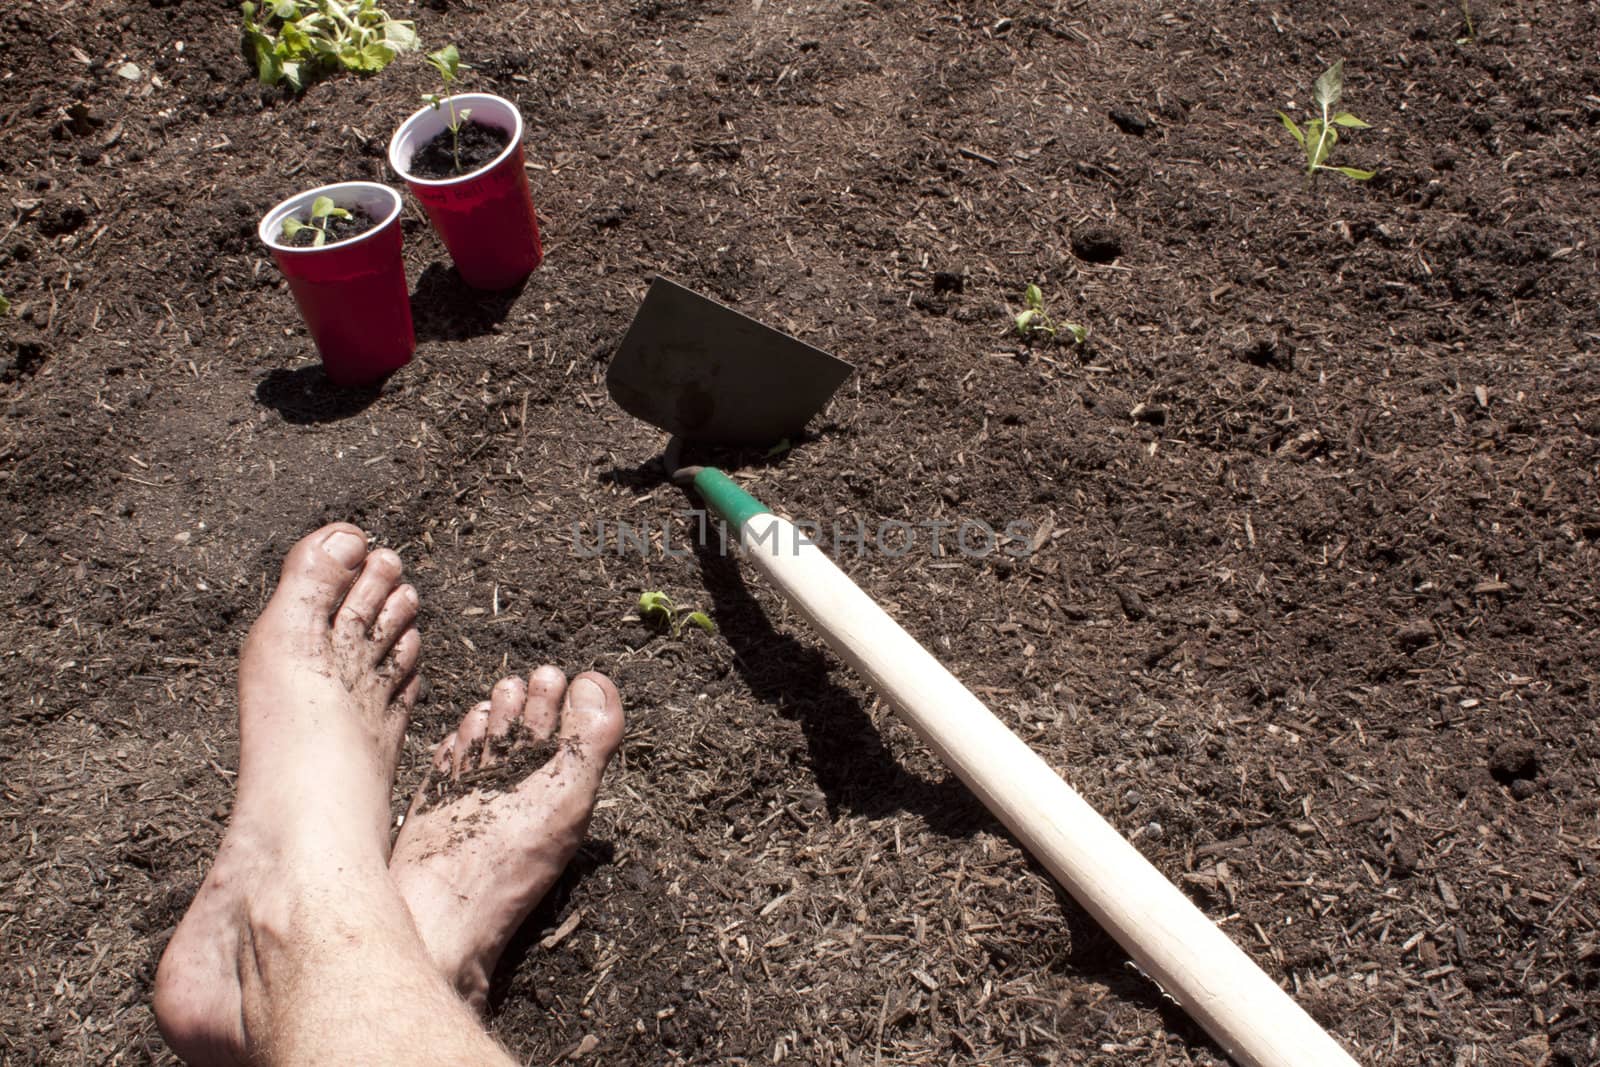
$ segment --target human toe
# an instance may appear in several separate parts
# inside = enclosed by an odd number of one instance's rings
[[[421,633],[413,626],[399,636],[378,674],[380,681],[389,687],[389,700],[398,700],[408,708],[414,704],[419,687],[417,671],[422,645]]]
[[[523,707],[526,696],[526,685],[518,677],[506,677],[497,682],[491,693],[489,718],[486,725],[485,745],[480,761],[480,766],[492,766],[516,739],[511,730]]]
[[[567,689],[567,679],[565,673],[557,667],[545,664],[529,675],[524,705],[522,709],[522,720],[529,734],[536,740],[545,740],[554,734],[560,721],[563,699]]]
[[[442,774],[448,774],[452,771],[454,763],[454,750],[457,736],[454,730],[443,738],[435,747],[432,758],[432,768],[435,773]]]
[[[469,711],[458,726],[456,732],[456,741],[453,747],[454,773],[456,777],[479,768],[492,707],[492,701],[483,701]]]
[[[358,575],[340,604],[334,618],[335,633],[346,640],[364,642],[368,641],[386,603],[399,586],[402,572],[401,560],[397,553],[387,548],[376,550],[367,556]]]
[[[325,625],[360,572],[367,557],[367,541],[365,533],[354,525],[340,522],[325,526],[300,540],[286,556],[274,602],[280,610],[291,613],[309,624]]]
[[[412,627],[418,614],[419,600],[415,588],[406,583],[394,589],[383,603],[372,629],[370,651],[373,656],[380,659],[392,649],[399,637]]]
[[[620,743],[623,734],[624,716],[620,696],[613,683],[605,676],[596,672],[588,672],[575,677],[567,689],[561,716],[560,735],[568,744],[564,748],[575,752],[596,784],[610,758]]]

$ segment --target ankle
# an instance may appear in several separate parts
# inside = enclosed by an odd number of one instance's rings
[[[336,952],[338,944],[378,924],[398,901],[380,853],[363,855],[362,850],[347,849],[342,852],[312,846],[278,854],[246,896],[243,905],[244,955],[255,955],[257,964],[268,966],[285,955],[304,956],[311,945],[324,944]],[[250,959],[241,962],[248,969]]]

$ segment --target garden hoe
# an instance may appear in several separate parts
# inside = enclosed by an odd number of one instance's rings
[[[608,371],[607,387],[622,409],[674,435],[665,457],[675,482],[691,486],[737,535],[746,558],[766,575],[835,652],[874,688],[1076,900],[1116,939],[1138,966],[1195,1019],[1230,1057],[1248,1065],[1354,1064],[1326,1032],[1048,765],[791,524],[713,467],[677,467],[683,441],[750,446],[767,445],[798,433],[852,371],[851,365],[663,278],[655,278]]]

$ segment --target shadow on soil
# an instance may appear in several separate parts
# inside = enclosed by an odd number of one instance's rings
[[[676,462],[684,466],[695,465],[714,466],[731,476],[744,472],[782,465],[791,452],[820,439],[822,433],[807,431],[767,449],[720,447],[694,442],[684,447]],[[615,467],[599,474],[599,481],[641,492],[655,488],[670,480],[664,464],[669,457],[663,452],[631,468]],[[695,508],[705,507],[697,498],[692,498]]]
[[[491,1015],[498,1013],[509,990],[510,980],[547,930],[556,926],[573,893],[582,881],[596,871],[615,862],[616,850],[613,842],[589,839],[579,848],[555,884],[523,922],[503,952],[490,981],[489,1010]]]
[[[465,340],[488,334],[506,318],[526,287],[527,278],[508,290],[490,292],[474,289],[466,284],[455,269],[440,263],[432,263],[423,271],[411,296],[411,306],[415,333],[418,340]]]
[[[295,424],[308,424],[334,422],[356,415],[374,403],[382,393],[382,383],[360,387],[343,387],[330,382],[319,364],[292,370],[274,369],[256,386],[255,397],[259,403],[275,410],[288,422]]]
[[[806,739],[812,771],[834,817],[844,810],[873,817],[904,810],[921,816],[933,832],[952,838],[966,837],[981,829],[1004,831],[953,774],[935,783],[905,771],[886,746],[858,698],[831,680],[830,673],[838,666],[826,650],[777,632],[762,606],[751,596],[731,549],[724,553],[716,530],[708,530],[707,542],[694,547],[720,631],[734,651],[736,667],[755,696],[799,723]]]
[[[1028,855],[1029,869],[1052,886],[1067,934],[1069,948],[1051,966],[1058,972],[1094,976],[1120,1000],[1156,1011],[1168,1032],[1179,1036],[1192,1047],[1206,1047],[1221,1062],[1227,1062],[1224,1053],[1172,998],[1164,993],[1155,981],[1147,977],[1129,960],[1128,953],[1062,888],[1057,884],[1035,858]]]

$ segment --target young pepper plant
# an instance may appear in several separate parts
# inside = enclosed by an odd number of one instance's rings
[[[427,60],[439,74],[444,84],[444,96],[434,93],[424,94],[422,99],[437,111],[443,105],[448,106],[449,116],[447,126],[452,136],[452,155],[456,172],[460,173],[459,139],[460,131],[471,115],[471,109],[456,110],[450,88],[459,77],[459,72],[470,67],[461,63],[457,47],[452,43],[436,52],[427,55]]]
[[[1304,131],[1283,111],[1277,112],[1283,124],[1295,138],[1305,153],[1307,163],[1306,174],[1309,183],[1319,171],[1331,170],[1357,181],[1370,180],[1376,172],[1353,167],[1331,165],[1326,162],[1338,139],[1337,127],[1364,129],[1370,126],[1349,112],[1334,112],[1342,97],[1343,59],[1329,67],[1313,84],[1313,98],[1320,110],[1320,117],[1309,120]]]
[[[639,617],[645,622],[663,631],[670,630],[672,637],[678,637],[687,624],[697,627],[708,633],[715,633],[716,627],[708,615],[701,611],[683,611],[662,591],[648,591],[641,594],[638,604]]]
[[[1085,344],[1089,335],[1088,328],[1072,322],[1056,323],[1046,311],[1041,288],[1036,284],[1028,284],[1024,294],[1025,309],[1014,316],[1014,326],[1017,333],[1023,337],[1030,338],[1042,336],[1054,339],[1063,331],[1069,334],[1075,344]]]
[[[332,218],[351,218],[351,212],[336,205],[332,199],[326,196],[319,196],[313,202],[310,212],[309,222],[303,222],[293,216],[284,217],[282,224],[282,233],[285,240],[293,242],[297,234],[304,230],[313,230],[312,247],[321,247],[326,243],[328,236],[327,228]]]

